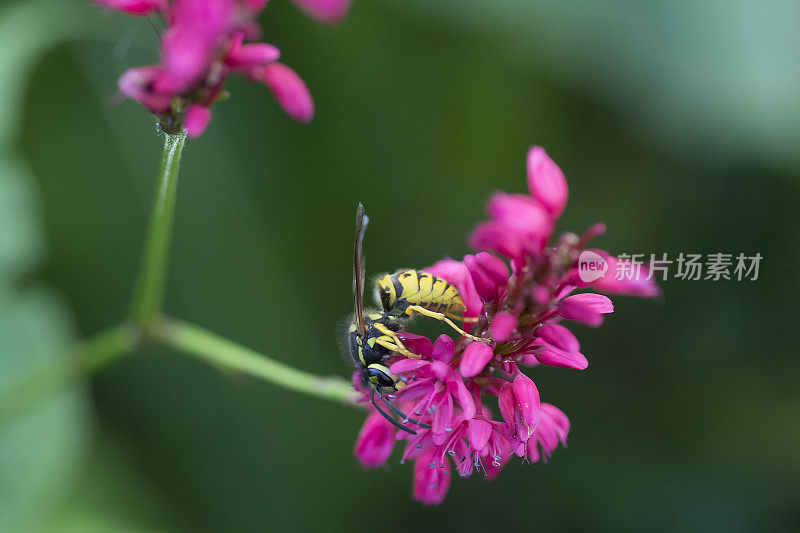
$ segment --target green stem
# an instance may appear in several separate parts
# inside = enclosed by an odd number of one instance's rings
[[[159,181],[144,244],[144,248],[130,312],[132,320],[148,334],[154,323],[159,317],[163,300],[169,251],[180,162],[187,133],[183,131],[176,134],[165,134],[164,146],[159,173]]]
[[[246,373],[290,390],[303,393],[339,403],[353,404],[357,396],[351,384],[340,377],[323,377],[308,373],[274,360],[192,324],[176,320],[163,322],[154,332],[156,339],[164,343],[214,365],[222,368]]]
[[[99,333],[87,338],[67,355],[40,368],[13,386],[0,396],[0,426],[34,406],[40,401],[58,392],[78,378],[94,372],[134,349],[138,341],[137,331],[128,325],[123,324]]]

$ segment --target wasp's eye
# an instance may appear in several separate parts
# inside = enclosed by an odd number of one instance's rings
[[[368,369],[370,381],[380,386],[390,387],[395,385],[395,381],[383,371],[379,369],[375,368]]]

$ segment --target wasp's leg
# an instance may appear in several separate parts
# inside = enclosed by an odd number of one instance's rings
[[[398,421],[392,416],[381,409],[377,404],[374,399],[375,392],[373,388],[370,393],[370,402],[377,411],[388,421],[397,428],[407,432],[413,435],[417,435],[417,433],[412,429],[406,426]],[[388,404],[387,400],[380,396],[382,400]]]
[[[399,353],[403,355],[408,358],[416,359],[420,359],[421,356],[413,353],[407,350],[407,349],[387,340],[380,337],[375,339],[375,343],[378,344],[391,351]]]
[[[389,344],[394,344],[395,348],[390,348],[385,344],[380,344],[392,350],[396,351],[409,358],[420,359],[421,356],[412,352],[406,348],[400,339],[394,331],[392,331],[384,325],[380,323],[374,323],[373,327],[379,331],[384,335],[392,339],[392,343],[386,343]]]
[[[446,316],[452,319],[460,321],[464,323],[471,323],[469,324],[475,323],[478,321],[478,317],[465,317],[462,315],[458,315],[449,313],[445,313],[445,317]]]
[[[430,311],[422,307],[415,305],[408,307],[407,311],[413,312],[433,318],[443,322],[447,324],[457,331],[462,335],[475,341],[484,342],[489,342],[489,339],[474,336],[468,333],[459,327],[451,320],[443,314]]]

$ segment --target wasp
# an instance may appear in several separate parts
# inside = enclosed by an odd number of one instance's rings
[[[353,277],[354,316],[347,333],[347,348],[355,366],[361,370],[362,381],[370,390],[370,402],[381,415],[396,427],[411,434],[417,433],[406,424],[413,424],[426,429],[430,426],[408,417],[386,397],[392,397],[395,392],[405,386],[404,382],[390,372],[387,361],[391,357],[398,354],[408,353],[397,335],[403,328],[403,319],[384,312],[369,312],[364,316],[363,303],[365,264],[362,248],[363,239],[368,220],[364,213],[363,205],[359,203],[356,214],[354,248]],[[393,413],[401,418],[402,422],[379,407],[375,400],[376,394]]]
[[[370,402],[381,415],[396,427],[411,434],[417,433],[406,424],[412,424],[426,429],[430,426],[409,417],[390,401],[394,393],[405,386],[405,382],[389,371],[388,358],[398,355],[414,358],[420,358],[404,346],[398,334],[402,332],[406,321],[415,313],[430,316],[448,323],[463,335],[478,340],[484,340],[466,333],[449,319],[446,314],[458,319],[466,309],[457,289],[441,278],[412,270],[406,270],[382,277],[378,282],[378,291],[383,310],[364,313],[363,302],[365,271],[365,262],[362,250],[365,231],[369,219],[364,213],[363,205],[359,204],[356,212],[354,246],[353,277],[354,315],[347,332],[347,350],[355,366],[361,370],[362,381],[370,390]],[[375,399],[376,394],[393,414],[401,418],[402,422],[379,407]]]
[[[485,339],[471,335],[454,323],[450,318],[466,322],[475,319],[466,319],[463,315],[467,308],[463,301],[457,288],[445,280],[427,273],[411,269],[404,269],[390,275],[385,275],[377,281],[378,295],[385,313],[391,316],[404,317],[412,317],[415,313],[437,319],[449,325],[463,336],[476,341],[487,341]]]

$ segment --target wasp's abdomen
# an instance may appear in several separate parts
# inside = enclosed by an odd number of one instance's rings
[[[385,276],[378,281],[382,305],[387,312],[397,315],[402,314],[412,314],[407,311],[409,306],[416,305],[432,311],[458,316],[462,316],[466,308],[460,296],[458,289],[443,279],[425,272],[409,269]]]

